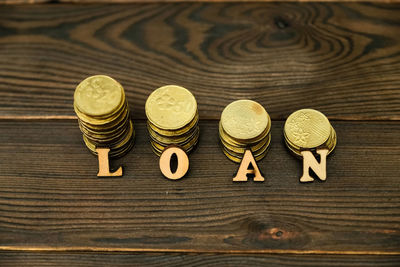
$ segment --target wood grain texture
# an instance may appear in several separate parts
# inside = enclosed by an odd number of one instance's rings
[[[249,2],[248,0],[0,0],[0,4],[27,4],[60,3],[88,4],[97,3],[116,3],[120,4],[133,3],[185,3],[196,2],[215,3],[222,3],[226,2],[231,3],[236,3]],[[262,3],[269,2],[357,2],[396,3],[400,2],[400,0],[281,0],[277,1],[271,0],[252,0],[251,2],[258,2]]]
[[[0,6],[0,118],[32,116],[72,116],[73,91],[78,82],[90,75],[102,73],[113,76],[124,85],[136,119],[144,119],[144,102],[152,90],[164,84],[179,84],[193,91],[198,101],[201,119],[218,119],[224,106],[234,100],[242,98],[250,98],[258,101],[265,106],[273,119],[283,119],[295,109],[306,107],[319,109],[332,119],[353,120],[400,120],[400,4],[344,3],[249,3],[234,4],[186,3],[166,4],[102,5],[75,5],[71,4],[45,5]]]
[[[121,253],[42,253],[0,252],[0,263],[2,267],[21,266],[61,266],[112,266],[116,267],[123,266],[225,266],[229,267],[244,266],[315,266],[319,267],[324,266],[328,267],[333,266],[378,266],[382,267],[389,266],[397,266],[400,261],[400,256],[360,256],[338,255],[333,256],[321,255],[303,255],[299,256],[287,255],[264,255],[244,254],[238,255],[224,254],[220,255],[216,254],[210,254],[198,255],[188,254],[137,253],[133,254]]]
[[[264,183],[249,182],[241,184],[231,182],[238,166],[225,158],[218,142],[216,121],[200,121],[201,133],[199,146],[190,157],[190,170],[186,178],[179,181],[171,181],[163,178],[158,167],[158,159],[151,151],[144,121],[136,121],[137,143],[129,155],[111,163],[116,167],[123,163],[125,170],[124,178],[97,178],[97,160],[84,147],[76,121],[6,121],[0,123],[0,244],[0,250],[89,251],[167,251],[188,252],[312,254],[400,254],[400,191],[399,176],[400,147],[398,142],[400,122],[333,122],[339,142],[335,153],[328,158],[328,178],[325,183],[299,184],[302,163],[289,154],[282,141],[283,122],[274,121],[272,128],[272,146],[268,156],[258,164],[266,179]]]

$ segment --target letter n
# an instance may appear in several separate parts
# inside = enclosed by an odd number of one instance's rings
[[[320,156],[320,162],[318,162],[311,151],[302,151],[301,153],[303,157],[303,174],[301,178],[300,177],[300,182],[311,182],[315,180],[310,176],[309,171],[310,167],[311,168],[320,180],[325,181],[326,179],[326,158],[328,153],[328,149],[317,149],[317,152]]]

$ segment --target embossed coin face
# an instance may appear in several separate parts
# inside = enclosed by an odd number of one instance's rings
[[[111,113],[116,110],[121,103],[123,96],[123,87],[116,81],[110,77],[103,75],[98,75],[89,77],[80,83],[75,90],[74,99],[76,107],[83,113],[90,116],[105,116]]]
[[[196,114],[197,108],[197,103],[192,93],[188,90],[182,87],[174,85],[169,85],[158,88],[148,96],[145,107],[146,115],[149,121],[156,126],[162,129],[169,130],[173,130],[181,128],[185,126],[193,120]]]
[[[251,139],[257,137],[264,132],[267,127],[270,127],[269,122],[269,116],[265,109],[258,103],[254,101],[250,100],[238,100],[233,102],[226,106],[221,115],[221,123],[224,130],[227,134],[234,138],[239,139]]]
[[[325,143],[330,136],[331,130],[331,126],[326,116],[320,112],[316,110],[310,109],[303,109],[293,112],[287,119],[284,128],[286,138],[294,145],[300,148],[316,148],[321,145]]]

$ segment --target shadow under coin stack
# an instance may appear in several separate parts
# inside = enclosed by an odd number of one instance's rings
[[[269,115],[263,107],[257,102],[250,100],[239,100],[233,102],[226,106],[221,115],[219,126],[219,135],[223,148],[224,154],[232,161],[239,163],[243,157],[245,150],[250,148],[256,161],[261,160],[267,153],[271,139],[270,128],[271,130],[271,120]]]
[[[313,152],[318,148],[324,148],[328,149],[328,154],[332,152],[336,145],[337,141],[336,133],[334,129],[331,125],[327,117],[319,111],[311,109],[302,109],[292,113],[286,120],[284,128],[284,137],[287,146],[295,156],[301,157],[301,150],[309,150]]]
[[[150,135],[152,148],[155,154],[160,156],[165,148],[171,145],[176,145],[180,147],[187,153],[193,150],[199,139],[199,128],[198,124],[199,118],[196,99],[190,91],[182,87],[174,85],[168,85],[159,88],[152,92],[148,98],[145,107],[146,115],[148,119],[147,123],[147,127]]]
[[[78,117],[79,126],[83,134],[83,139],[86,145],[93,154],[97,154],[96,149],[101,147],[110,148],[109,156],[114,158],[122,156],[128,152],[133,146],[135,133],[131,119],[128,104],[126,100],[123,87],[117,81],[107,76],[101,75],[97,75],[88,78],[83,81],[77,86],[74,96],[74,109]]]

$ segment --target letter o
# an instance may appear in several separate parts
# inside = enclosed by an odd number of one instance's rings
[[[169,179],[176,180],[181,179],[187,172],[189,168],[189,160],[187,155],[185,151],[178,147],[174,146],[171,147],[167,148],[166,148],[161,155],[159,163],[160,169],[162,173],[165,177]],[[173,174],[170,167],[170,162],[173,154],[176,154],[177,158],[177,168],[176,170]]]

